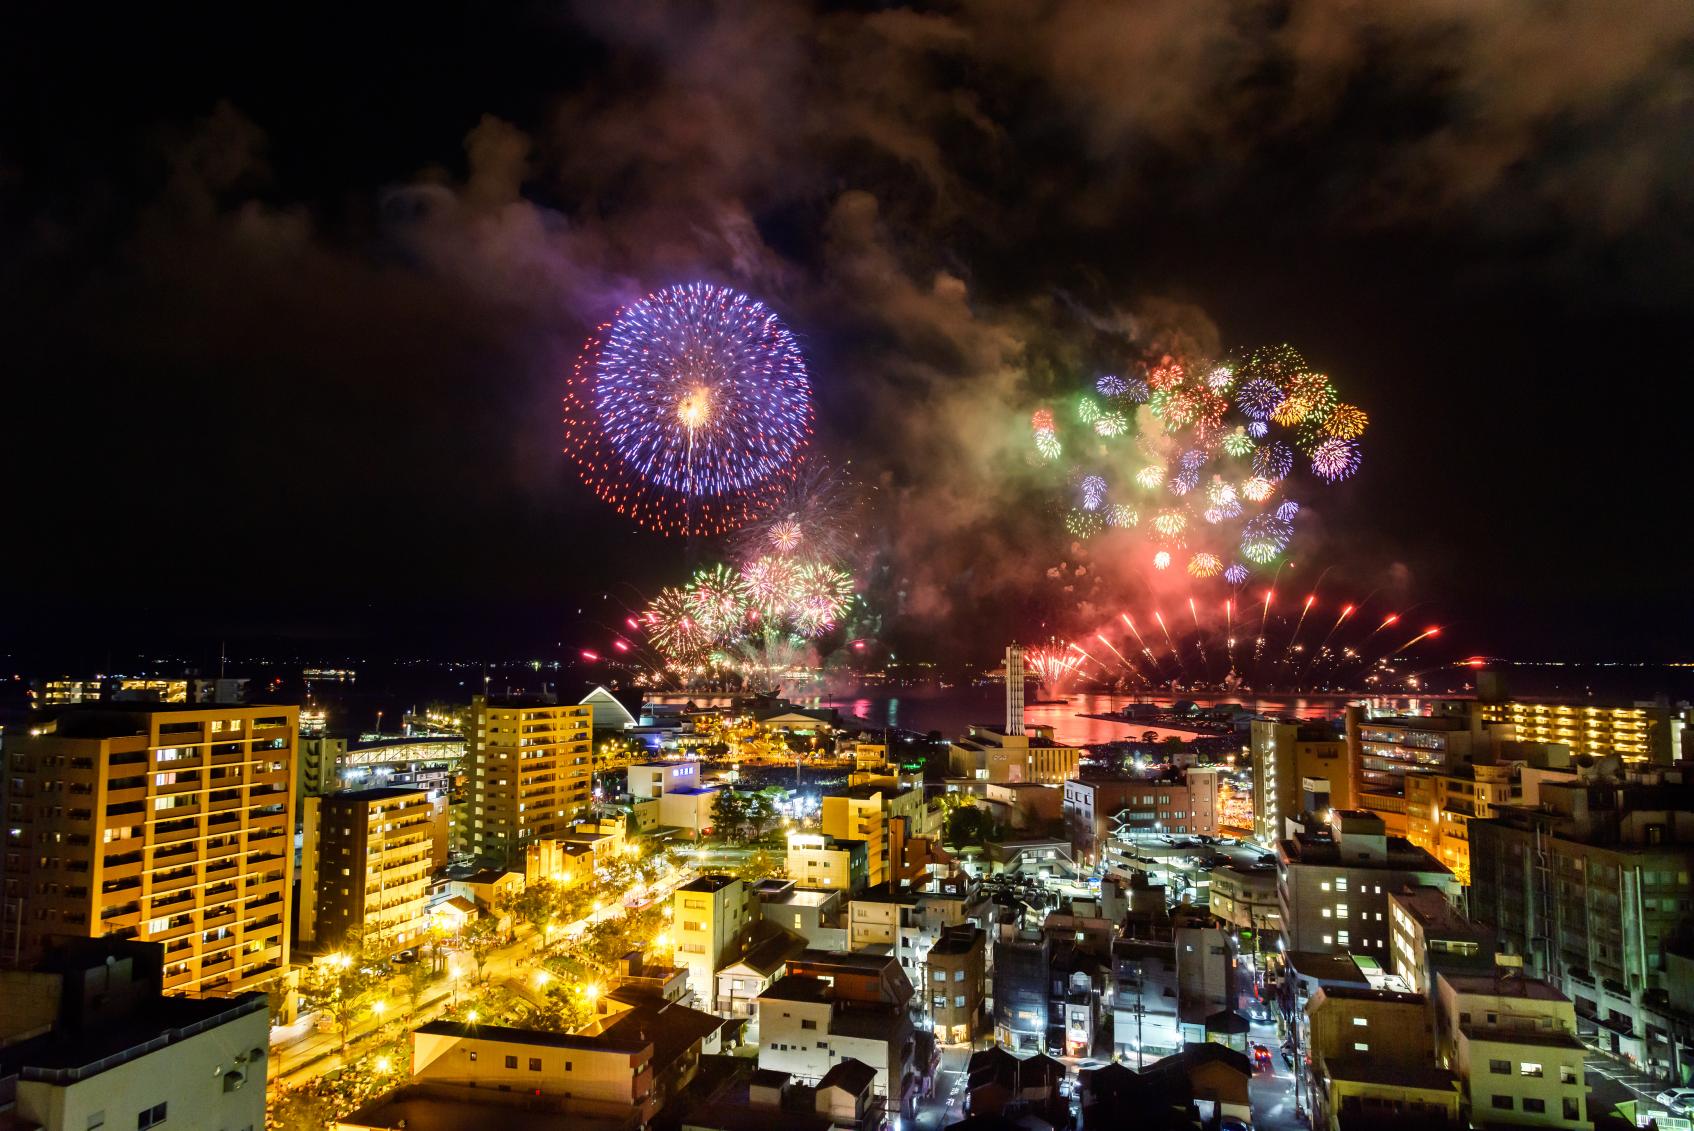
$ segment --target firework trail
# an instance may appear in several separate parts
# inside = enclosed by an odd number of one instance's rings
[[[1162,631],[1180,672],[1185,679],[1187,675],[1187,669],[1184,661],[1172,638],[1160,611],[1154,610],[1154,616]]]
[[[1155,674],[1158,669],[1158,663],[1152,651],[1141,635],[1132,618],[1126,613],[1119,614],[1141,646],[1142,652],[1154,666]]]
[[[1342,609],[1336,620],[1321,640],[1311,659],[1307,661],[1298,678],[1303,681],[1308,673],[1315,674],[1317,668],[1323,664],[1331,654],[1328,647],[1329,643],[1343,623],[1351,617],[1357,606],[1348,603]]]
[[[1282,661],[1283,666],[1290,664],[1296,649],[1299,635],[1305,619],[1316,603],[1316,595],[1315,591],[1306,598],[1289,639]]]
[[[1226,617],[1226,645],[1229,671],[1234,672],[1234,653],[1235,639],[1233,629],[1233,598],[1226,598],[1224,605]]]
[[[1100,661],[1075,643],[1072,642],[1067,646],[1072,649],[1090,661],[1096,664],[1105,673],[1110,674],[1110,669]]]
[[[1203,631],[1198,616],[1195,600],[1193,596],[1188,596],[1188,603],[1194,627],[1197,651],[1202,671],[1209,669],[1209,661],[1206,654]]]
[[[1126,670],[1131,674],[1146,681],[1144,677],[1124,655],[1116,649],[1102,633],[1097,633],[1096,638],[1122,662]]]

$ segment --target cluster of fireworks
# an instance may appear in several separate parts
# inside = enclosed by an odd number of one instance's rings
[[[1061,412],[1043,406],[1030,418],[1036,459],[1067,463],[1071,497],[1064,523],[1069,534],[1081,540],[1112,529],[1140,532],[1147,564],[1164,571],[1178,564],[1196,579],[1222,578],[1236,588],[1246,583],[1254,569],[1274,565],[1289,547],[1301,504],[1290,494],[1297,481],[1299,456],[1314,479],[1330,484],[1354,475],[1361,461],[1359,439],[1369,422],[1363,410],[1341,401],[1330,378],[1312,371],[1291,347],[1257,349],[1236,363],[1166,357],[1130,376],[1104,375]]]
[[[733,544],[739,563],[699,569],[685,585],[665,588],[633,621],[674,674],[700,675],[733,671],[765,687],[815,669],[815,642],[839,629],[855,604],[856,586],[848,564],[854,539],[851,517],[854,501],[849,481],[821,462],[795,477],[770,511],[739,529]]]
[[[711,535],[734,529],[762,515],[778,501],[802,464],[812,431],[814,408],[805,360],[792,334],[764,304],[733,290],[702,282],[667,287],[621,309],[586,343],[565,389],[564,414],[567,448],[585,484],[603,500],[644,527],[668,534]]]
[[[1367,608],[1369,600],[1322,602],[1315,591],[1296,603],[1279,602],[1275,587],[1267,587],[1262,597],[1243,602],[1234,595],[1215,602],[1191,597],[1168,609],[1125,610],[1095,632],[1069,641],[1054,641],[1028,651],[1026,661],[1043,686],[1054,692],[1082,681],[1125,687],[1280,691],[1359,688],[1413,681],[1424,672],[1406,672],[1399,664],[1408,654],[1441,636],[1442,626],[1409,627],[1406,613]]]

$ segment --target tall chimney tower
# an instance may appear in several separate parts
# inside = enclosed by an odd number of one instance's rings
[[[1005,655],[1006,681],[1006,735],[1024,735],[1024,674],[1023,651],[1021,645],[1013,644],[1007,647]]]

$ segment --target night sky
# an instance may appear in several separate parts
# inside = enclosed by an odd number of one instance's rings
[[[0,314],[8,395],[3,444],[11,516],[0,552],[8,593],[0,650],[65,654],[209,639],[522,655],[581,631],[577,609],[681,580],[689,547],[630,529],[582,488],[560,448],[560,384],[586,332],[620,303],[667,283],[702,277],[743,287],[776,307],[807,349],[820,400],[818,446],[876,489],[875,545],[891,640],[965,654],[1072,615],[1045,573],[1066,552],[1012,450],[1039,398],[1172,340],[1224,349],[1290,341],[1372,415],[1363,472],[1318,502],[1299,564],[1357,592],[1388,585],[1461,627],[1469,648],[1506,656],[1687,658],[1690,640],[1688,433],[1694,318],[1694,4],[1645,3],[985,2],[924,8],[679,2],[646,4],[40,9],[9,13],[0,59]]]

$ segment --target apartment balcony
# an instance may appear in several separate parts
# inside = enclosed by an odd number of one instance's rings
[[[179,949],[187,943],[186,936],[198,930],[192,919],[173,926],[169,926],[163,930],[149,933],[147,937],[147,941],[171,944],[176,944],[173,949]],[[167,954],[171,954],[174,946],[167,946]]]
[[[202,961],[199,972],[203,979],[210,976],[228,972],[234,969],[234,963],[233,956],[227,954],[212,961]]]
[[[227,855],[222,858],[207,863],[204,870],[204,881],[209,884],[222,880],[232,879],[239,874],[240,862]]]
[[[248,750],[238,748],[234,750],[214,749],[211,755],[211,761],[213,765],[227,765],[251,760],[253,756]]]
[[[155,896],[166,893],[178,891],[198,884],[198,879],[193,868],[189,868],[185,873],[166,877],[153,876],[151,890]]]
[[[139,854],[133,859],[129,859],[117,864],[108,864],[103,867],[102,874],[105,881],[109,883],[117,881],[121,881],[139,877],[144,866]]]
[[[139,907],[132,904],[124,906],[107,908],[103,911],[100,918],[102,933],[110,933],[122,930],[138,930],[141,922]]]
[[[199,823],[190,819],[185,825],[177,825],[174,818],[170,825],[156,825],[153,832],[153,840],[155,844],[172,844],[192,839],[199,835]]]
[[[233,858],[243,854],[243,849],[237,837],[233,843],[214,845],[209,843],[204,847],[201,857],[208,865],[217,864],[221,867],[224,862],[233,862]]]
[[[236,920],[236,910],[233,903],[204,911],[201,916],[200,926],[204,929],[230,925]]]
[[[273,894],[280,896],[283,888],[283,881],[279,878],[273,880],[254,882],[249,882],[244,892],[249,901]]]
[[[145,785],[119,789],[109,789],[106,795],[106,802],[109,814],[114,806],[136,804],[145,805],[147,794]]]

